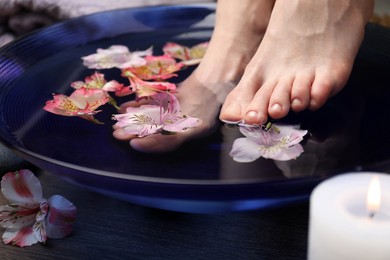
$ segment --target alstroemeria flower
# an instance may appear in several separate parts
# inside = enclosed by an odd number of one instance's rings
[[[175,59],[172,58],[168,55],[161,56],[145,56],[146,64],[142,66],[129,67],[122,70],[122,74],[124,77],[128,77],[131,82],[134,77],[144,80],[156,80],[160,81],[176,76],[175,72],[179,71],[183,67],[183,63],[177,63]]]
[[[175,96],[169,93],[159,93],[151,97],[155,104],[147,105],[143,105],[139,107],[129,107],[126,109],[126,113],[114,115],[114,119],[118,121],[115,126],[122,128],[127,134],[136,135],[139,137],[144,137],[155,133],[172,132],[180,132],[190,128],[196,127],[200,124],[200,120],[197,118],[181,115],[179,103]]]
[[[75,90],[70,96],[68,96],[61,94],[53,94],[53,100],[47,101],[44,107],[45,110],[52,113],[65,116],[77,116],[91,121],[97,123],[101,123],[95,119],[94,115],[100,111],[96,109],[105,104],[110,100],[110,98],[105,91],[97,89],[88,89],[83,87]]]
[[[136,93],[135,94],[138,99],[140,98],[152,96],[158,93],[165,92],[175,92],[176,88],[176,84],[167,82],[157,82],[159,81],[153,82],[143,81],[143,80],[136,78],[134,78],[131,85],[132,92]]]
[[[181,60],[183,64],[188,66],[197,64],[200,62],[204,55],[208,46],[208,42],[201,43],[194,46],[190,48],[186,46],[180,45],[176,43],[171,42],[167,42],[163,48],[164,53],[169,55],[174,58]]]
[[[105,79],[104,74],[96,72],[90,76],[86,77],[84,81],[76,81],[71,83],[71,87],[75,88],[76,89],[84,88],[89,89],[95,89],[102,90],[107,92],[111,92],[120,93],[126,91],[126,87],[122,84],[114,80],[108,81]],[[107,95],[109,99],[108,103],[112,105],[117,109],[119,110],[119,106],[118,108],[116,101],[107,93]]]
[[[266,130],[261,127],[249,126],[240,126],[240,131],[246,137],[242,138],[239,138],[234,141],[232,149],[230,153],[234,160],[240,162],[251,162],[261,157],[282,161],[294,159],[298,157],[303,151],[303,147],[299,144],[307,133],[307,130],[300,130],[298,126],[294,125],[289,125],[273,124],[270,129]]]
[[[83,63],[85,66],[91,69],[104,69],[117,68],[121,69],[129,67],[137,66],[141,66],[147,63],[143,57],[148,55],[152,55],[152,47],[144,51],[140,51],[130,52],[126,46],[120,45],[113,45],[106,49],[101,48],[97,49],[97,53],[82,57]]]
[[[96,72],[90,76],[86,77],[84,81],[76,81],[71,83],[71,87],[72,87],[76,89],[84,88],[91,89],[100,89],[109,92],[115,92],[120,90],[124,85],[114,80],[108,81],[105,79],[104,74]]]
[[[76,214],[76,207],[69,201],[65,198],[59,195],[54,195],[47,200],[42,197],[42,189],[39,181],[30,170],[21,170],[14,172],[9,172],[2,177],[1,184],[1,191],[11,204],[0,206],[0,226],[6,229],[1,238],[5,244],[16,245],[22,247],[29,246],[38,242],[44,243],[49,238],[62,238],[71,233]]]

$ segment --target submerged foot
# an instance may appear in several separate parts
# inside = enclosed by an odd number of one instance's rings
[[[120,140],[125,140],[130,141],[130,145],[135,149],[142,152],[150,152],[152,153],[167,152],[175,150],[185,142],[194,139],[203,137],[209,135],[214,132],[219,122],[217,117],[219,112],[222,101],[225,96],[221,97],[224,90],[229,88],[229,83],[211,86],[214,88],[204,86],[193,76],[191,76],[178,87],[178,93],[175,95],[181,104],[181,110],[184,115],[198,118],[201,120],[201,124],[197,127],[188,129],[183,132],[179,132],[171,135],[157,134],[150,135],[146,137],[140,138],[131,134],[127,134],[125,130],[120,128],[116,128],[113,133],[114,137]],[[122,105],[120,109],[124,110],[130,106],[136,107],[148,101],[137,102],[132,101]]]
[[[350,75],[355,58],[363,37],[365,25],[372,13],[373,5],[373,0],[356,0],[340,1],[336,0],[318,1],[303,0],[299,1],[278,0],[275,4],[266,33],[256,53],[246,68],[244,74],[236,88],[228,95],[220,113],[220,119],[224,121],[243,121],[248,124],[263,124],[268,120],[268,116],[278,119],[287,115],[290,110],[297,112],[307,109],[315,110],[321,107],[332,96],[339,92],[345,85]]]
[[[215,29],[204,57],[192,75],[179,86],[177,97],[181,106],[182,113],[194,117],[200,118],[202,122],[200,126],[172,135],[155,134],[144,138],[128,135],[121,129],[115,129],[113,135],[120,140],[130,140],[130,144],[134,149],[144,152],[165,152],[175,150],[185,142],[189,140],[206,136],[214,132],[219,123],[218,116],[221,106],[227,95],[233,87],[233,82],[238,82],[242,75],[246,66],[258,47],[266,29],[274,1],[264,0],[255,1],[249,0],[237,1],[221,0],[218,3]],[[123,106],[139,106],[134,101]]]

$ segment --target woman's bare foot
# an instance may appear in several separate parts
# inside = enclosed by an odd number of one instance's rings
[[[165,152],[175,150],[187,140],[198,138],[211,134],[218,124],[218,116],[221,106],[227,95],[231,90],[234,82],[238,82],[242,75],[246,66],[256,51],[267,27],[269,18],[273,7],[273,0],[246,0],[242,1],[218,0],[215,29],[204,57],[199,65],[189,78],[179,85],[177,97],[181,106],[182,113],[191,116],[200,118],[203,123],[199,126],[174,135],[165,135],[157,134],[142,138],[127,135],[120,129],[116,129],[113,134],[118,140],[129,140],[132,147],[137,150],[144,152]],[[123,106],[138,106],[136,102],[131,102]]]
[[[297,112],[307,108],[314,110],[319,108],[332,96],[339,92],[347,82],[358,50],[364,35],[364,28],[373,11],[373,0],[349,0],[345,1],[333,0],[316,1],[308,0],[276,0],[267,31],[256,53],[246,68],[243,76],[236,88],[228,95],[220,114],[220,119],[224,121],[243,121],[248,124],[264,124],[268,119],[268,115],[274,119],[278,119],[286,116],[290,109]]]

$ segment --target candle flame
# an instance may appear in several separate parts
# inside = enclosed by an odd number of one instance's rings
[[[377,212],[380,207],[381,201],[381,193],[380,184],[378,176],[374,176],[371,180],[368,189],[366,202],[366,206],[368,210],[372,216]]]

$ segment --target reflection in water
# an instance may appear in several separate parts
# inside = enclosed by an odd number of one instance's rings
[[[296,178],[312,176],[323,176],[359,168],[359,149],[360,125],[362,121],[362,114],[364,106],[363,98],[358,89],[353,89],[354,86],[349,86],[345,93],[341,93],[339,97],[333,99],[322,109],[314,113],[307,112],[290,116],[280,122],[295,124],[300,124],[301,128],[310,131],[302,143],[304,151],[299,157],[293,160],[285,161],[279,161],[261,158],[251,163],[240,163],[233,161],[229,154],[234,140],[242,136],[237,126],[225,126],[221,128],[225,149],[222,149],[221,162],[221,179],[248,179],[265,180],[279,179],[283,176],[287,178]]]

